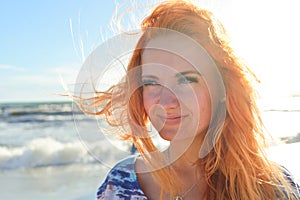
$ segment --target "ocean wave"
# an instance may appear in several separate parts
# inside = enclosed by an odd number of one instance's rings
[[[76,118],[73,116],[66,117],[60,116],[36,116],[32,117],[22,117],[6,118],[1,121],[9,124],[20,123],[41,123],[39,124],[45,123],[49,123],[53,124],[57,123],[74,121],[76,119],[83,121],[87,121],[91,120],[91,118],[83,117],[79,118],[77,115]]]
[[[76,113],[72,111],[49,111],[39,110],[35,110],[33,111],[12,111],[6,114],[6,116],[17,116],[34,115],[68,115],[79,114],[79,112]]]
[[[54,165],[64,165],[72,163],[81,162],[89,162],[86,160],[86,153],[83,151],[82,146],[79,142],[71,143],[62,143],[51,138],[39,138],[32,141],[26,146],[9,148],[10,147],[0,147],[0,169],[13,169],[23,167],[36,167]]]
[[[60,103],[54,102],[50,103],[16,103],[0,104],[0,116],[4,117],[15,116],[37,115],[70,115],[77,114],[78,110],[76,112],[73,108],[72,103],[68,102],[69,103],[62,102]]]
[[[29,116],[37,116],[35,115],[44,116],[42,115],[49,116],[66,116],[79,115],[84,113],[77,111],[62,111],[44,110],[32,110],[34,109],[28,110],[17,110],[9,109],[11,110],[3,111],[4,112],[0,113],[0,117],[4,118],[7,117],[12,117]]]
[[[73,107],[71,103],[32,103],[16,104],[12,103],[10,104],[0,104],[0,120],[5,123],[11,124],[12,123],[38,123],[53,122],[58,123],[66,121],[73,121],[74,118],[82,120],[90,120],[91,118],[86,116],[79,110]]]
[[[81,141],[69,142],[61,142],[56,140],[52,138],[37,138],[28,143],[26,146],[18,147],[14,147],[0,146],[0,169],[34,168],[37,167],[53,166],[68,165],[77,163],[81,163],[86,164],[91,163],[102,162],[94,158],[91,153],[96,153],[111,159],[115,160],[119,159],[118,155],[114,154],[114,151],[107,145],[107,141],[99,141],[93,144],[89,145],[89,149],[86,148]]]

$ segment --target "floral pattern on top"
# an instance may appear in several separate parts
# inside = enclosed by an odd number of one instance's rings
[[[133,155],[119,162],[116,166],[111,169],[102,185],[99,188],[97,194],[97,200],[146,200],[148,199],[143,192],[138,182],[135,169],[135,163],[137,155]],[[295,193],[300,200],[300,188],[288,171],[283,166],[282,168],[283,173],[287,179],[294,188],[295,189]]]

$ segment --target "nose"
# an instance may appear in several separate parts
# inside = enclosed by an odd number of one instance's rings
[[[169,109],[178,107],[179,103],[177,98],[175,94],[168,88],[164,87],[163,88],[162,86],[161,91],[159,95],[159,104],[165,108],[165,109]]]

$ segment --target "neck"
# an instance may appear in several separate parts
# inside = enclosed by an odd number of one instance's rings
[[[185,172],[193,173],[194,176],[194,174],[196,165],[195,165],[197,160],[199,159],[199,151],[201,144],[196,138],[191,138],[193,139],[180,140],[176,141],[172,141],[169,148],[167,152],[168,154],[167,156],[170,162],[174,168],[178,173]]]
[[[180,140],[176,141],[172,141],[168,150],[167,151],[167,157],[169,160],[170,164],[175,171],[182,184],[183,191],[174,199],[188,199],[197,197],[199,199],[201,195],[201,191],[204,190],[204,183],[203,179],[199,178],[199,174],[201,177],[201,171],[198,166],[196,162],[198,161],[199,157],[199,151],[201,144],[200,139],[193,138],[195,139],[189,141],[185,140],[185,141]]]

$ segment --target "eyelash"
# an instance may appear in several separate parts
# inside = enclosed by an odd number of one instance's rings
[[[143,80],[142,82],[144,87],[145,86],[150,86],[161,85],[159,84],[154,80]]]
[[[198,83],[199,82],[197,78],[195,77],[183,77],[179,78],[179,83],[185,83],[183,84],[192,83]]]

